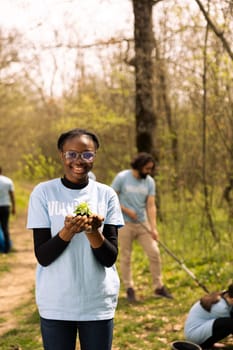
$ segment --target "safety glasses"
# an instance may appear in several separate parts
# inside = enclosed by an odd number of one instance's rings
[[[66,159],[70,161],[74,161],[78,160],[79,156],[83,161],[89,162],[92,162],[94,160],[95,156],[95,152],[88,151],[82,152],[71,151],[67,151],[63,153],[65,158]]]

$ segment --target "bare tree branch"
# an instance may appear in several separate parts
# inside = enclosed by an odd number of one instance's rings
[[[124,42],[133,42],[133,38],[111,38],[107,40],[99,40],[95,42],[87,44],[69,43],[58,42],[53,45],[42,45],[42,48],[45,49],[49,49],[54,48],[52,49],[67,47],[65,48],[72,49],[85,49],[99,47],[104,46],[115,45],[120,44]]]
[[[210,27],[216,35],[221,41],[223,45],[223,46],[229,55],[232,60],[233,60],[233,52],[231,49],[229,44],[224,36],[223,32],[218,29],[215,25],[210,18],[201,1],[199,0],[195,0],[204,16],[206,20]]]

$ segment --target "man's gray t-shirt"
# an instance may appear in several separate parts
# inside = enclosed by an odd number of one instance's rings
[[[147,220],[146,215],[146,201],[149,196],[155,196],[155,183],[153,179],[150,175],[147,175],[145,179],[138,179],[134,176],[133,176],[132,172],[129,168],[128,170],[124,170],[118,173],[114,179],[111,186],[118,194],[121,205],[122,205],[135,211],[137,215],[139,222],[144,222]],[[136,222],[129,217],[123,212],[123,215],[125,222]]]

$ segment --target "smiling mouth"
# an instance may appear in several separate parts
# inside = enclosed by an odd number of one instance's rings
[[[76,173],[80,174],[85,173],[85,169],[82,167],[72,167],[72,170]]]

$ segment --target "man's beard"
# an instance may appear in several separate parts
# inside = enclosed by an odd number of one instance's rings
[[[141,179],[145,179],[146,178],[148,174],[145,174],[139,171],[139,175]]]

